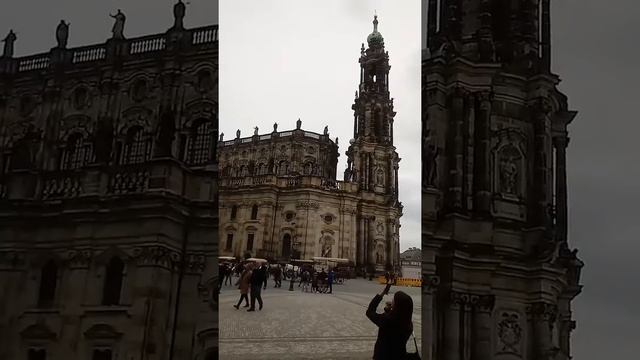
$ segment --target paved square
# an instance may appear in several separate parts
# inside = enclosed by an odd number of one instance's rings
[[[377,327],[366,318],[365,313],[367,307],[374,295],[384,288],[376,282],[360,279],[353,279],[333,287],[333,294],[324,294],[302,293],[296,282],[295,291],[289,291],[289,281],[283,281],[282,288],[273,288],[274,282],[270,279],[267,289],[262,291],[264,306],[262,311],[248,312],[242,306],[238,311],[233,306],[240,298],[239,290],[234,286],[225,285],[220,295],[219,311],[220,340],[219,357],[224,360],[251,359],[371,359],[377,332]],[[391,300],[394,291],[401,290],[409,294],[414,300],[413,322],[415,329],[421,329],[421,317],[420,288],[392,287],[390,295],[386,297],[378,308],[378,312],[382,312],[384,301]],[[412,338],[406,346],[410,352],[415,351]],[[420,348],[420,331],[415,331],[416,337]]]

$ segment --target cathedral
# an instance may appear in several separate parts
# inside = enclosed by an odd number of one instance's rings
[[[511,1],[507,0],[427,0],[427,41],[422,65],[423,123],[422,257],[423,271],[423,357],[432,360],[553,360],[571,360],[570,335],[575,326],[571,302],[581,291],[580,272],[583,265],[568,240],[566,153],[569,140],[567,128],[577,113],[568,108],[567,97],[558,90],[559,77],[551,71],[551,43],[550,0]]]
[[[189,29],[184,27],[185,4],[178,0],[173,9],[174,23],[166,32],[128,39],[125,33],[125,14],[119,11],[114,17],[113,35],[103,43],[73,48],[66,46],[72,27],[62,20],[55,31],[56,45],[49,52],[14,58],[17,35],[12,30],[5,39],[0,65],[0,318],[0,359],[55,359],[217,359],[217,243],[217,166],[216,159],[218,79],[218,25]]]
[[[327,126],[322,133],[304,130],[300,118],[294,129],[278,130],[278,124],[274,124],[273,131],[261,134],[256,127],[252,136],[242,137],[239,129],[234,140],[224,140],[222,133],[218,143],[220,174],[219,216],[220,254],[240,258],[255,256],[277,262],[288,262],[293,259],[309,260],[318,257],[346,259],[360,274],[400,268],[399,234],[402,206],[398,198],[398,165],[400,160],[393,143],[393,123],[395,114],[389,90],[389,55],[384,46],[384,38],[378,30],[378,21],[376,16],[373,22],[373,31],[367,38],[367,47],[362,43],[360,58],[360,82],[352,108],[354,112],[353,135],[346,153],[348,165],[343,180],[337,180],[338,140],[330,137]]]

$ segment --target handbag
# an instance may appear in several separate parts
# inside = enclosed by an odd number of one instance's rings
[[[416,352],[414,353],[407,353],[406,359],[409,360],[421,360],[419,353],[418,347],[417,346],[417,342],[414,334],[412,331],[412,336],[414,341],[415,349],[416,347]]]

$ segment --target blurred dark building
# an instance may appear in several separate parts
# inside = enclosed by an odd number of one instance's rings
[[[569,245],[567,234],[566,152],[569,141],[567,127],[577,114],[567,106],[567,97],[558,90],[559,77],[551,71],[550,0],[511,1],[507,0],[427,0],[422,5],[428,7],[427,46],[423,60],[423,277],[423,341],[425,358],[443,360],[484,359],[570,359],[570,334],[574,327],[571,302],[581,291],[580,272],[583,265]]]
[[[189,29],[184,28],[185,5],[180,1],[174,7],[175,24],[165,33],[129,39],[124,36],[125,14],[116,13],[112,37],[106,43],[67,49],[69,26],[62,21],[56,30],[57,46],[46,53],[18,58],[12,57],[16,36],[12,31],[6,38],[0,65],[0,323],[0,359],[217,359],[217,299],[216,295],[217,257],[217,170],[215,147],[218,124],[218,25]]]

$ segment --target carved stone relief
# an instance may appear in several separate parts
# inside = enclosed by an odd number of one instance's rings
[[[521,317],[519,313],[512,311],[500,311],[497,320],[497,353],[500,354],[507,354],[522,355],[521,347],[524,331],[521,324]]]

